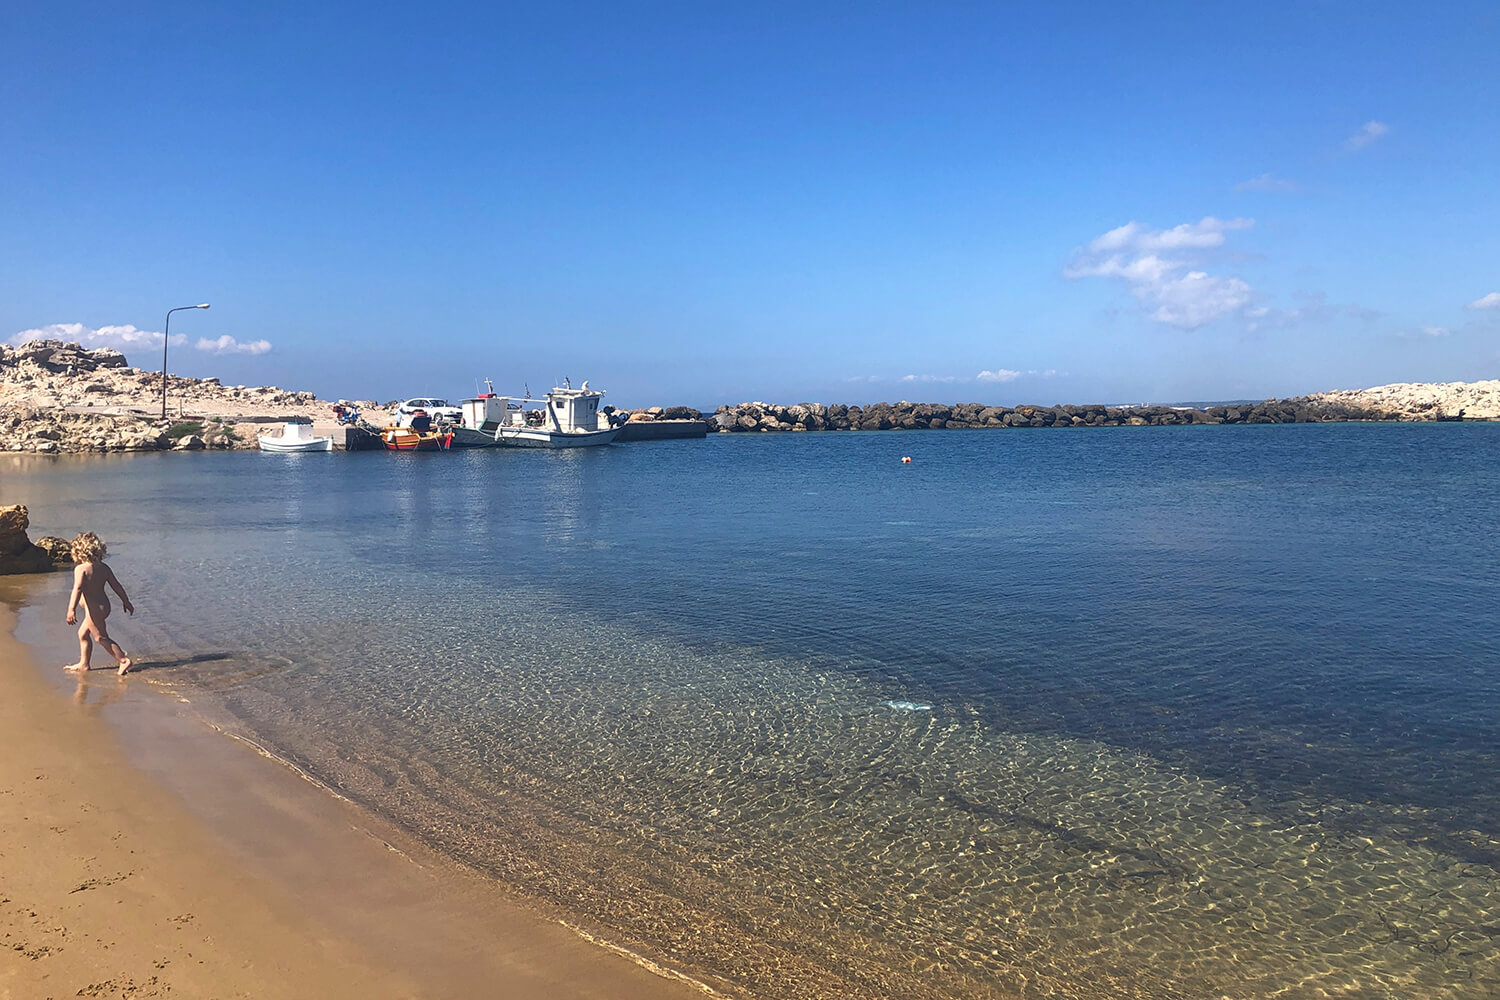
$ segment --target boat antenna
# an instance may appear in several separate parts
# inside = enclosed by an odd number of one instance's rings
[[[525,394],[524,398],[528,400],[531,398],[531,394],[529,390],[529,383],[522,383],[525,387]]]
[[[484,380],[487,389],[487,393],[493,395],[493,384],[492,380],[488,378]]]

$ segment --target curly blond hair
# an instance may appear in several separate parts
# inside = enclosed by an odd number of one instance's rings
[[[106,543],[93,531],[88,531],[79,534],[71,543],[70,547],[73,560],[77,563],[98,561],[104,557],[107,551]]]

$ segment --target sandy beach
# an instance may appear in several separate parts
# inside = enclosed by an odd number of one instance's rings
[[[240,741],[217,732],[135,677],[99,668],[80,680],[51,678],[36,653],[14,637],[17,603],[53,597],[49,579],[0,579],[0,729],[5,735],[0,773],[0,999],[99,997],[626,998],[702,997],[706,989],[585,940],[580,931],[503,895],[499,887],[469,873]]]

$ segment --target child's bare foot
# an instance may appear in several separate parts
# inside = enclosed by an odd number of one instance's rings
[[[62,669],[72,672],[85,672],[91,669],[90,665],[86,663],[73,663],[64,665]]]
[[[133,666],[135,662],[128,656],[120,660],[117,673],[123,675],[129,672]]]

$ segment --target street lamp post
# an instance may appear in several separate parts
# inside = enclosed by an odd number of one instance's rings
[[[210,309],[210,304],[205,303],[186,307],[177,307],[167,311],[164,333],[162,376],[162,420],[167,419],[167,348],[169,341],[170,317],[173,312],[189,309]]]

